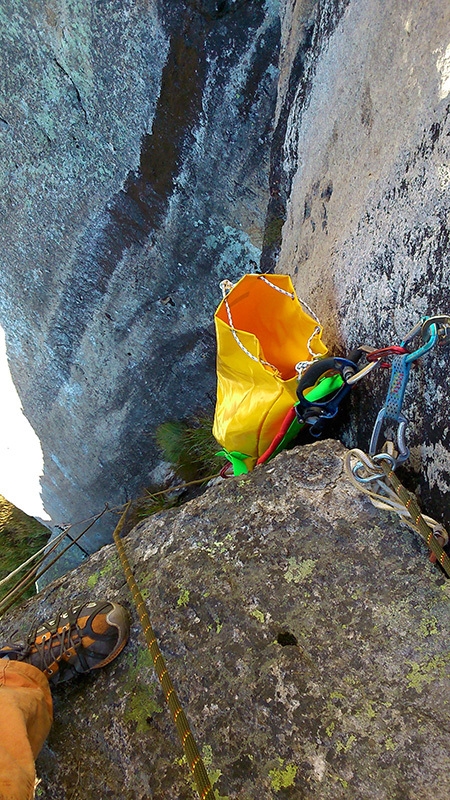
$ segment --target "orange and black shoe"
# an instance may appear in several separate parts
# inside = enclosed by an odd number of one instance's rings
[[[43,623],[30,632],[26,644],[14,643],[0,648],[0,658],[23,661],[40,669],[53,684],[66,681],[77,675],[86,673],[110,663],[122,651],[129,637],[130,624],[128,612],[119,604],[105,600],[86,603],[71,607],[54,618]]]

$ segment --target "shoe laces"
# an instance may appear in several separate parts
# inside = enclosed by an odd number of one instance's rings
[[[78,609],[70,609],[70,611],[59,615],[54,619],[46,622],[33,631],[28,640],[28,646],[27,659],[31,656],[33,664],[50,676],[58,670],[58,665],[61,660],[69,661],[76,656],[82,641],[81,632],[77,622],[77,616]]]

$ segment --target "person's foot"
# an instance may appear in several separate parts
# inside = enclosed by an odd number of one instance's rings
[[[119,604],[103,600],[83,604],[71,607],[54,618],[43,623],[30,632],[26,644],[14,643],[0,648],[0,658],[7,658],[28,663],[40,669],[49,679],[54,684],[104,666],[112,661],[121,651],[128,640],[130,624],[128,612]]]

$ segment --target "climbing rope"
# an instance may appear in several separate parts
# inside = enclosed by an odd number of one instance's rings
[[[394,472],[393,468],[386,463],[386,461],[381,461],[380,465],[388,480],[393,486],[395,491],[407,510],[417,529],[426,542],[427,545],[450,578],[450,559],[439,543],[433,530],[426,522],[417,503],[416,497],[403,486]]]
[[[115,529],[113,536],[131,595],[140,619],[144,634],[152,659],[156,673],[160,682],[183,748],[186,759],[195,781],[200,800],[214,800],[214,793],[203,761],[186,717],[168,672],[147,612],[144,600],[134,577],[120,536],[130,504],[128,502]]]
[[[85,556],[89,557],[90,553],[80,545],[79,541],[105,513],[121,513],[124,507],[123,505],[108,508],[107,504],[102,511],[92,516],[68,525],[56,536],[0,580],[0,589],[29,566],[27,571],[0,600],[0,616],[20,599],[29,588],[34,584],[71,548],[75,545],[82,551]],[[149,499],[155,498],[196,485],[205,483],[219,476],[220,471],[208,476],[174,485],[158,491],[149,493]],[[85,523],[89,523],[80,533],[73,537],[70,532],[71,528]],[[64,539],[68,539],[69,543],[55,555],[50,562],[49,557],[58,547]]]
[[[353,449],[346,454],[345,466],[348,477],[357,488],[368,496],[375,507],[397,513],[403,523],[422,536],[433,555],[432,561],[438,561],[450,578],[450,559],[441,545],[447,545],[449,539],[448,534],[444,527],[434,519],[421,513],[415,496],[406,489],[395,474],[391,463],[382,455],[372,459],[361,450]],[[387,485],[386,480],[392,485],[392,489]]]

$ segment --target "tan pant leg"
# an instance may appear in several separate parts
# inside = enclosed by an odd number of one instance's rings
[[[31,665],[7,659],[0,659],[0,800],[30,800],[34,797],[35,767],[34,762],[50,730],[52,719],[52,700],[48,681],[41,671]]]

